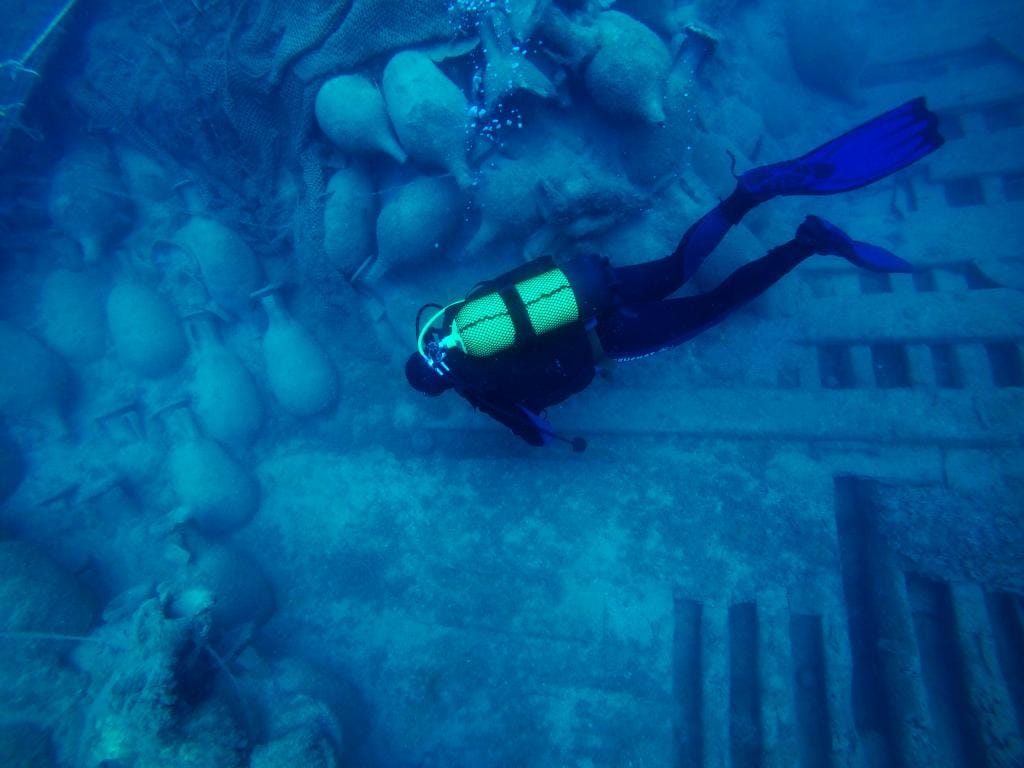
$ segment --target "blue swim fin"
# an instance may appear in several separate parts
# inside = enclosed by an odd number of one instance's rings
[[[940,147],[945,142],[938,130],[938,117],[927,108],[924,97],[920,97],[877,117],[796,159],[753,169],[739,176],[739,187],[762,202],[778,195],[828,195],[863,187],[906,167]]]
[[[839,228],[818,216],[809,215],[797,230],[797,240],[810,245],[815,253],[841,256],[857,266],[869,270],[879,272],[914,272],[914,266],[883,248],[867,243],[854,240]]]

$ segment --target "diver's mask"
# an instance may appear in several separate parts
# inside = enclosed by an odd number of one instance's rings
[[[463,298],[444,307],[434,304],[428,304],[421,308],[417,316],[416,324],[417,334],[417,351],[430,368],[439,376],[444,376],[450,372],[450,368],[445,361],[448,350],[455,348],[466,349],[454,325],[447,336],[443,336],[433,326],[445,313],[450,308],[464,302]],[[425,325],[420,328],[420,321],[423,311],[430,307],[438,307],[438,311],[433,314]]]

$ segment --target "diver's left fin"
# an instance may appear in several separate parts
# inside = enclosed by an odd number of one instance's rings
[[[841,256],[857,266],[871,271],[891,273],[910,273],[915,271],[913,265],[885,249],[875,245],[860,241],[855,241],[839,228],[818,216],[811,215],[806,218],[797,230],[797,239],[813,247],[816,253]]]

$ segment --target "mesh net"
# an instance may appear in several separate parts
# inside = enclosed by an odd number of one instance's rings
[[[516,284],[516,288],[523,302],[535,333],[539,335],[580,319],[576,298],[565,274],[558,268]]]
[[[469,302],[463,306],[455,316],[453,323],[461,338],[467,354],[474,357],[488,357],[513,346],[516,340],[515,328],[505,303],[499,294],[491,293]]]
[[[400,48],[452,36],[446,0],[241,0],[196,3],[192,0],[142,0],[133,4],[100,0],[88,21],[85,67],[70,91],[92,126],[137,146],[188,180],[215,216],[239,230],[260,256],[274,258],[299,283],[328,286],[336,276],[323,248],[324,168],[330,148],[314,126],[313,101],[323,79],[343,71],[353,71]]]
[[[318,48],[311,50],[298,61],[295,68],[297,76],[307,81],[354,68],[376,56],[420,43],[447,39],[454,35],[449,12],[450,0],[355,0],[349,12],[335,32]]]

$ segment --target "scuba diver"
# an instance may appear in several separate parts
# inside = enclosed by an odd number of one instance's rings
[[[594,254],[561,259],[543,256],[476,287],[465,297],[446,306],[427,304],[417,316],[417,349],[405,363],[408,383],[423,394],[437,396],[450,389],[536,447],[560,439],[581,452],[587,445],[582,438],[569,439],[557,433],[543,417],[545,410],[589,386],[602,359],[632,360],[674,347],[700,334],[758,296],[811,255],[837,255],[862,268],[882,272],[912,272],[912,265],[878,246],[854,240],[836,226],[816,216],[808,216],[798,228],[795,237],[735,271],[713,290],[699,295],[670,298],[695,272],[732,226],[756,206],[778,196],[834,194],[863,187],[906,167],[943,145],[936,116],[919,97],[860,126],[794,160],[758,167],[738,176],[735,191],[690,227],[670,256],[621,268]],[[438,310],[421,329],[420,318],[429,306]]]

